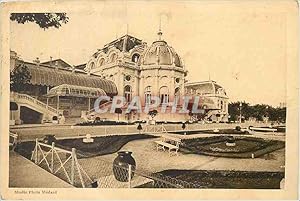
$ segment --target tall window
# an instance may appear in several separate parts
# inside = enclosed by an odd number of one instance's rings
[[[127,85],[124,87],[124,96],[127,102],[130,102],[132,98],[132,93],[131,86]]]
[[[110,58],[110,62],[115,62],[117,58],[117,57],[116,53],[113,53]]]
[[[101,58],[99,61],[99,66],[105,65],[104,64],[105,61],[104,58]]]
[[[140,56],[140,55],[136,53],[134,54],[133,54],[132,58],[132,62],[133,62],[137,63]]]
[[[180,95],[180,89],[178,86],[176,89],[175,87],[174,101],[176,101],[175,103],[176,105],[179,101]]]
[[[95,63],[93,61],[90,65],[90,69],[94,69],[95,67]]]
[[[169,94],[168,89],[165,85],[164,87],[161,87],[160,90],[160,95],[161,103],[164,104],[168,103],[169,101]]]
[[[151,102],[151,86],[147,86],[145,89],[145,104],[150,104]]]

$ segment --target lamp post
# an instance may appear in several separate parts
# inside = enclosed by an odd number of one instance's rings
[[[242,107],[242,103],[240,102],[239,106],[240,116],[239,121],[241,125],[242,121],[242,119],[241,121],[242,115],[242,110],[241,112]]]

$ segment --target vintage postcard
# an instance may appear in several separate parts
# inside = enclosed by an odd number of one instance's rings
[[[1,2],[1,11],[1,190],[1,199],[142,199],[181,199],[298,199],[298,134],[299,108],[298,95],[299,25],[298,2],[293,0],[279,1],[128,1],[45,1]]]

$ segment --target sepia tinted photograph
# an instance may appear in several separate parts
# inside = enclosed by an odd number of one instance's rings
[[[285,191],[287,182],[287,148],[297,146],[286,142],[290,136],[298,137],[298,129],[289,129],[288,115],[298,111],[295,85],[289,85],[291,72],[295,72],[297,60],[294,56],[297,47],[292,46],[290,41],[297,41],[294,32],[297,22],[288,22],[289,17],[297,16],[296,2],[283,3],[239,1],[148,1],[86,1],[82,9],[61,8],[50,12],[46,10],[15,12],[8,12],[9,38],[9,62],[5,67],[9,75],[7,86],[8,107],[7,116],[8,136],[7,141],[8,185],[16,195],[35,194],[49,195],[58,193],[57,189],[125,189],[156,190],[173,189],[219,190],[231,189],[235,190],[252,189]]]

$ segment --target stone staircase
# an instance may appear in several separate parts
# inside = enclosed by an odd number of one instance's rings
[[[30,96],[26,94],[17,93],[15,92],[11,92],[10,95],[10,101],[18,104],[20,111],[20,106],[24,106],[29,108],[42,114],[43,115],[42,122],[52,121],[53,116],[57,116],[58,115],[58,111],[54,108],[42,102],[37,99]]]

